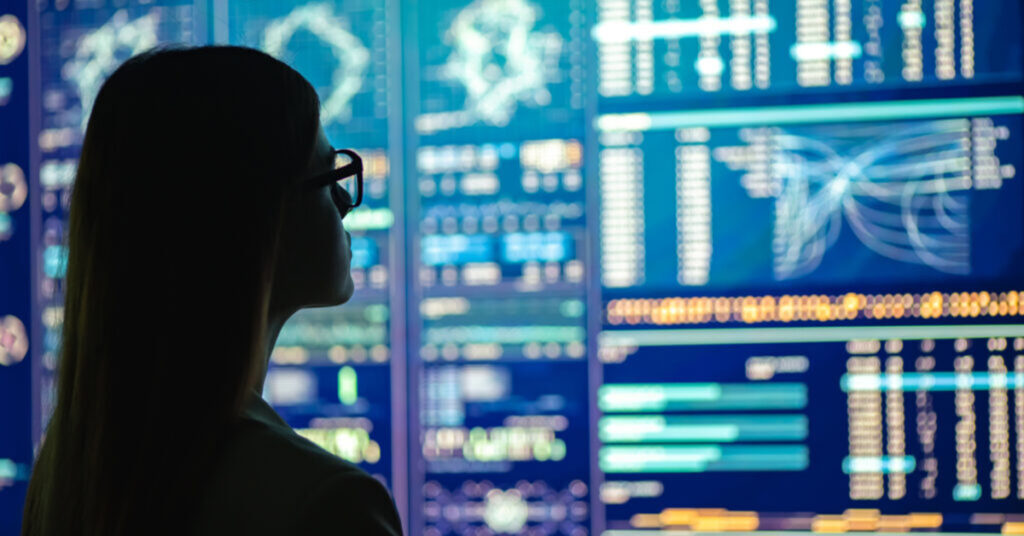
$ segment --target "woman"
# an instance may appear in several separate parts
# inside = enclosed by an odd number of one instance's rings
[[[383,486],[359,469],[336,458],[296,435],[259,396],[271,350],[282,324],[299,308],[340,304],[351,298],[350,245],[341,221],[356,202],[330,176],[335,156],[319,125],[319,101],[310,84],[291,68],[261,52],[236,46],[157,50],[129,60],[104,83],[89,120],[70,207],[63,341],[60,356],[56,405],[31,479],[22,531],[23,535],[234,534],[314,534],[393,535],[402,532],[392,502]]]

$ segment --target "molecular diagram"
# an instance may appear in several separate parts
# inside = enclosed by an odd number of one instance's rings
[[[72,82],[77,88],[82,108],[81,127],[84,131],[95,99],[104,80],[123,60],[153,47],[158,43],[157,30],[159,22],[158,12],[153,12],[130,21],[127,11],[120,10],[113,15],[109,21],[93,31],[81,37],[78,41],[73,58],[65,64],[62,73],[64,78]]]
[[[443,68],[443,75],[464,85],[467,93],[465,108],[480,121],[497,126],[508,124],[520,101],[542,106],[550,102],[551,96],[545,86],[545,73],[550,72],[553,63],[557,65],[562,45],[561,37],[557,33],[534,31],[538,15],[535,6],[523,0],[478,0],[459,12],[445,36],[445,42],[453,48]]]
[[[261,48],[270,55],[280,59],[284,58],[288,43],[299,29],[305,29],[324,42],[338,61],[332,77],[332,92],[322,101],[321,119],[326,123],[347,121],[352,115],[351,100],[361,88],[370,58],[369,50],[355,36],[346,29],[344,19],[335,16],[331,5],[327,3],[315,3],[297,7],[284,17],[272,21],[265,28],[262,39]]]

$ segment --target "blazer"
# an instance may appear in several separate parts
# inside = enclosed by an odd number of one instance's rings
[[[275,535],[402,536],[401,525],[392,499],[384,486],[361,469],[331,454],[295,433],[265,401],[254,392],[245,408],[241,421],[223,449],[204,495],[196,526],[198,535],[239,534],[249,536]]]

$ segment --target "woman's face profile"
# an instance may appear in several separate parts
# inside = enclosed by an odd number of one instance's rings
[[[312,188],[297,183],[288,199],[282,224],[280,250],[272,293],[272,307],[291,310],[307,307],[338,305],[349,300],[354,290],[350,269],[351,256],[350,239],[343,226],[341,212],[331,196],[330,185]],[[307,171],[299,181],[304,181],[311,177],[331,169],[334,164],[334,151],[320,126]]]

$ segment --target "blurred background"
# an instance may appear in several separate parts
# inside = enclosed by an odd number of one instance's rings
[[[263,395],[300,434],[373,474],[391,489],[410,535],[638,536],[692,532],[1024,532],[1024,293],[1022,4],[1017,0],[11,0],[0,7],[0,534],[16,534],[33,452],[49,415],[62,314],[60,286],[69,194],[88,114],[102,81],[126,58],[161,43],[231,43],[259,48],[297,67],[321,93],[324,129],[335,146],[358,149],[366,164],[367,204],[349,216],[357,297],[344,307],[302,311],[281,332]],[[203,374],[198,348],[182,339],[181,365]],[[167,195],[192,195],[185,181],[167,187]]]

